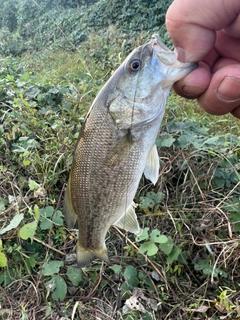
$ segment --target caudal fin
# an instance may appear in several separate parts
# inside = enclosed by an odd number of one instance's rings
[[[69,179],[66,190],[65,189],[64,202],[64,215],[66,223],[69,228],[74,228],[75,225],[77,220],[77,216],[74,211],[71,200],[71,187],[70,180],[71,182],[71,177],[69,177]]]
[[[96,250],[85,249],[80,246],[78,242],[77,247],[77,264],[79,268],[82,268],[86,266],[92,262],[93,260],[97,258],[104,261],[108,263],[110,262],[108,257],[107,250],[105,245],[105,243],[103,247]]]

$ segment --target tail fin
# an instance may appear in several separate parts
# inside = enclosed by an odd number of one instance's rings
[[[71,197],[71,185],[70,180],[71,182],[71,177],[70,175],[69,179],[66,190],[65,189],[64,202],[64,215],[66,223],[69,228],[74,228],[75,225],[77,220],[77,216],[74,211],[72,204]]]
[[[87,249],[84,248],[80,246],[79,242],[77,245],[77,264],[79,268],[82,268],[86,266],[91,263],[94,259],[98,258],[108,263],[110,262],[108,257],[107,250],[107,249],[105,245],[101,248],[95,250]]]

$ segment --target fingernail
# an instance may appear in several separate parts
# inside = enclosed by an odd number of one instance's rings
[[[173,50],[176,52],[178,61],[182,62],[183,64],[185,61],[185,54],[184,49],[180,48],[181,47],[177,47]]]
[[[217,94],[220,100],[222,100],[228,102],[233,102],[240,99],[240,79],[233,77],[225,77],[220,84],[217,90]]]
[[[194,86],[188,85],[184,85],[182,88],[183,93],[188,96],[192,96],[195,97],[201,94],[202,94],[203,90],[202,88]]]

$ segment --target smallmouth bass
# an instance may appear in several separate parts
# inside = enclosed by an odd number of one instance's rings
[[[77,249],[77,264],[81,268],[87,265],[96,258],[109,262],[105,241],[106,233],[112,224],[136,234],[141,231],[135,213],[133,200],[142,174],[154,184],[158,181],[159,169],[159,159],[155,142],[161,123],[164,114],[166,102],[173,83],[183,77],[197,67],[193,63],[182,63],[177,60],[177,54],[168,49],[162,42],[158,35],[153,35],[150,41],[134,50],[125,60],[101,89],[90,109],[81,128],[78,141],[76,146],[71,170],[65,195],[64,204],[65,219],[69,228],[73,228],[77,220],[79,231]]]

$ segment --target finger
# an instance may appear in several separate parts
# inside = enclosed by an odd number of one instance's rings
[[[166,26],[175,46],[182,47],[185,51],[186,61],[200,61],[214,45],[216,36],[215,31],[220,30],[232,23],[237,18],[240,11],[240,0],[200,0],[196,1],[188,0],[175,0],[169,8],[166,15]]]
[[[228,57],[228,58],[236,60],[236,61],[240,62],[240,29],[239,32],[239,38],[235,38],[229,35],[222,31],[217,32],[215,47],[219,55],[223,57]]]
[[[229,35],[233,37],[238,38],[240,37],[240,15],[239,13],[235,20],[226,27],[224,28],[224,32]]]
[[[198,99],[199,104],[203,109],[209,113],[219,115],[225,114],[229,112],[233,113],[238,114],[239,112],[238,108],[240,104],[240,65],[231,65],[218,70],[214,73],[208,88]]]
[[[231,65],[239,65],[239,62],[235,60],[227,58],[219,58],[214,64],[211,70],[212,72],[213,73],[214,73],[219,70],[225,67],[227,67]]]
[[[237,107],[232,111],[231,112],[235,117],[240,119],[240,105]]]
[[[212,75],[207,67],[200,64],[200,66],[185,77],[181,80],[175,83],[173,86],[174,91],[178,94],[184,97],[192,99],[194,98],[198,98],[208,87],[210,83]]]
[[[181,62],[197,62],[201,60],[214,46],[216,35],[215,31],[213,31],[201,26],[188,24],[182,24],[182,21],[171,21],[169,17],[166,22],[167,29],[175,47],[181,48],[184,52],[184,56],[185,60]]]

